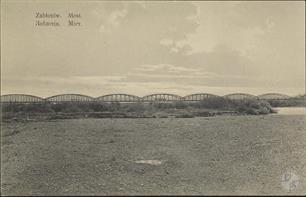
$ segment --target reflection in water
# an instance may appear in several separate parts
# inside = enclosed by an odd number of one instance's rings
[[[304,114],[306,115],[306,107],[276,107],[278,108],[274,108],[277,112],[277,114],[291,115],[295,115]]]

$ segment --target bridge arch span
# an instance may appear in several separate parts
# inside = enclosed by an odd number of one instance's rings
[[[158,93],[160,94],[155,94],[147,95],[143,97],[142,96],[142,100],[146,102],[163,101],[179,101],[183,98],[181,96],[173,94],[163,93]]]
[[[235,93],[231,94],[228,94],[223,96],[223,98],[224,98],[232,100],[238,100],[253,99],[258,99],[258,97],[257,96],[245,93]]]
[[[97,101],[106,102],[137,102],[141,100],[141,98],[137,96],[128,94],[107,94],[109,95],[104,95],[96,98],[95,100]]]
[[[183,97],[182,99],[185,101],[200,101],[211,98],[223,98],[217,95],[206,93],[194,93],[196,94],[191,94]]]
[[[33,103],[42,102],[45,100],[42,98],[37,96],[25,94],[8,94],[6,95],[1,95],[1,99],[0,99],[2,103]]]
[[[53,102],[87,102],[95,100],[93,99],[95,98],[86,95],[78,94],[60,94],[58,95],[52,96],[45,99],[46,101]]]

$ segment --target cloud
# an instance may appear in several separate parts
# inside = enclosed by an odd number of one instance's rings
[[[99,29],[100,32],[105,33],[111,33],[113,28],[117,28],[120,24],[121,22],[127,14],[128,12],[127,8],[126,7],[124,8],[119,10],[115,10],[110,13],[108,17],[107,15],[105,22],[102,23]]]
[[[208,85],[215,86],[237,86],[237,84],[242,83],[245,85],[252,85],[252,83],[257,82],[253,76],[254,80],[248,76],[244,76],[227,74],[220,74],[213,72],[206,72],[207,69],[199,68],[194,68],[179,66],[168,64],[159,64],[155,65],[143,65],[136,68],[131,72],[127,73],[126,77],[118,80],[125,83],[154,83],[159,82],[170,83],[168,82],[176,83],[177,86],[193,85],[196,86]],[[231,80],[231,83],[226,82]]]
[[[199,72],[200,70],[201,69],[189,68],[180,66],[176,66],[169,64],[158,64],[154,65],[143,65],[133,69],[133,70],[138,71],[145,73],[158,74],[175,74],[173,75],[180,74],[184,74],[188,73],[195,74]],[[131,72],[134,73],[136,72]]]
[[[5,4],[2,35],[4,39],[1,62],[5,91],[17,91],[41,92],[47,94],[60,91],[77,92],[88,92],[89,95],[115,91],[133,92],[137,90],[141,92],[172,88],[176,91],[195,90],[208,87],[229,90],[229,88],[257,88],[276,89],[292,87],[304,91],[305,44],[304,2],[165,2],[119,2],[101,1],[95,2],[69,4],[54,3],[54,12],[60,12],[66,8],[82,8],[82,27],[77,29],[66,28],[48,29],[42,28],[37,30],[28,20],[32,15],[28,14],[45,7],[44,3],[26,4],[21,3],[11,4]],[[25,12],[16,12],[21,8]]]

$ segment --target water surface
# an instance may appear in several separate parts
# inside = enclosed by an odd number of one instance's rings
[[[306,115],[306,107],[276,107],[278,108],[274,108],[277,112],[277,114],[284,115]]]

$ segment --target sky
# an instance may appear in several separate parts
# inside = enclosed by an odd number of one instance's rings
[[[170,93],[182,96],[194,93],[208,93],[220,95],[241,92],[257,95],[272,92],[294,95],[305,93],[305,1],[270,1],[266,2],[256,1],[248,2],[240,1],[164,2],[156,1],[152,2],[136,1],[124,2],[88,1],[27,1],[3,0],[1,4],[1,94],[21,93],[45,97],[66,93],[84,94],[95,97],[107,94],[118,93],[134,94],[140,96],[156,93]],[[58,13],[62,16],[59,27],[36,27],[36,12]],[[67,27],[68,12],[81,13],[80,27]]]

